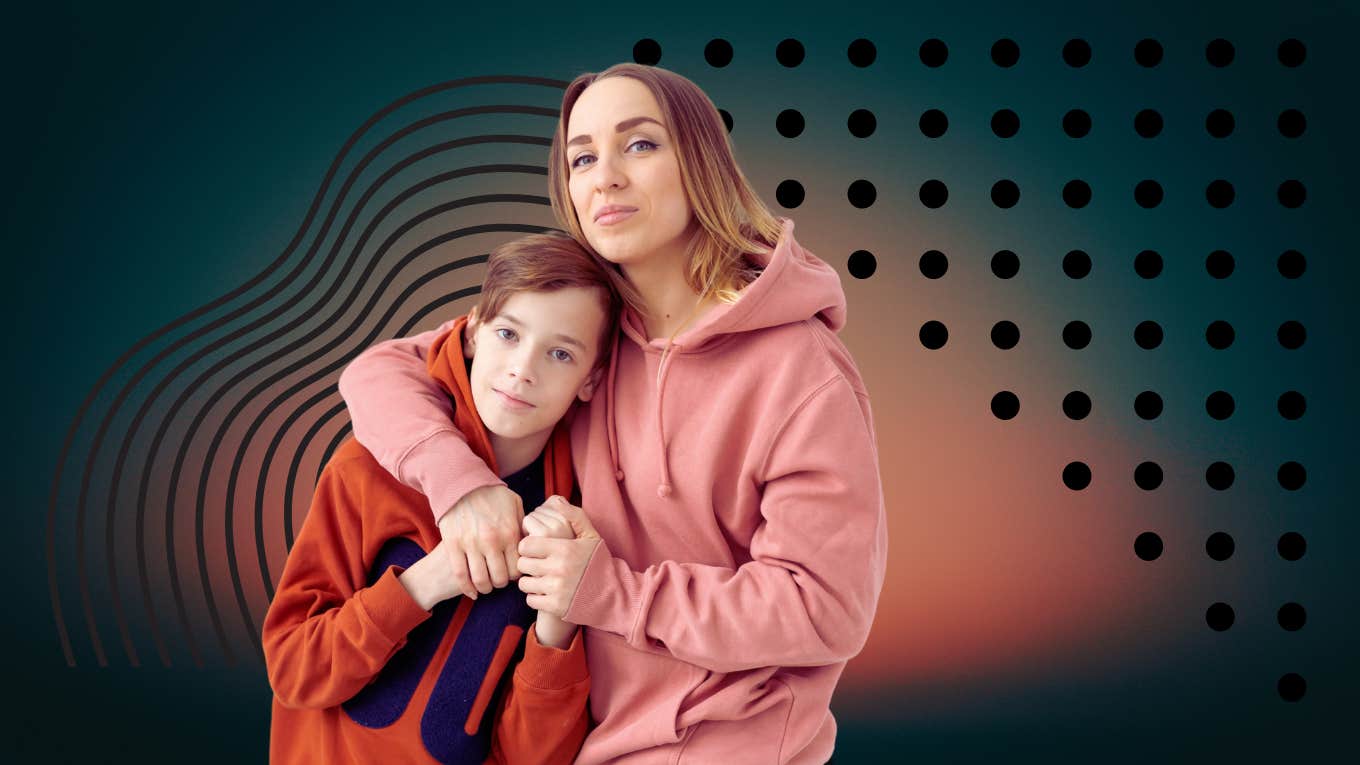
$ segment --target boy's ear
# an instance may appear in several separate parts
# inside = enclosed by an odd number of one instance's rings
[[[468,321],[464,329],[463,336],[463,354],[466,359],[472,359],[475,353],[476,335],[479,324],[476,306],[468,313]]]
[[[596,369],[589,374],[578,392],[577,397],[580,401],[585,402],[590,401],[601,381],[605,369],[601,367]]]

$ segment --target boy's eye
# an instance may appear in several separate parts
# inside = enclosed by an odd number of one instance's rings
[[[573,359],[572,355],[568,352],[562,349],[554,349],[552,352],[553,357],[558,361],[569,362]]]
[[[499,328],[495,330],[496,335],[502,339],[508,341],[513,341],[516,337],[515,333],[513,330],[506,328]]]

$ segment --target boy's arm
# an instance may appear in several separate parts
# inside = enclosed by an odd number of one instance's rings
[[[568,765],[574,761],[588,731],[589,719],[587,704],[590,683],[585,658],[582,631],[578,629],[567,649],[547,647],[538,641],[536,624],[525,634],[525,655],[516,668],[497,713],[488,763],[544,765]]]
[[[288,557],[277,590],[263,624],[263,645],[270,684],[281,703],[288,707],[323,708],[335,706],[354,696],[379,673],[391,656],[405,643],[408,632],[431,615],[417,604],[397,577],[403,571],[391,567],[371,586],[366,586],[367,570],[362,558],[358,501],[346,491],[342,468],[332,461],[321,475],[308,515]]]

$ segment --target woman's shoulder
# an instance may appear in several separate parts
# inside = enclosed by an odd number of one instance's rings
[[[758,376],[767,380],[773,378],[790,381],[797,388],[818,387],[837,377],[845,379],[853,390],[863,395],[865,391],[861,376],[853,358],[837,334],[818,318],[812,317],[805,320],[741,333],[731,339],[726,350],[736,358],[741,367],[750,367]]]

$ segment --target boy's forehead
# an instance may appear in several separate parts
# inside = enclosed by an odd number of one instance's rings
[[[501,306],[497,317],[515,323],[527,325],[541,331],[567,334],[582,340],[589,340],[592,333],[598,331],[599,323],[605,319],[605,310],[595,288],[569,287],[550,291],[522,291],[510,295]]]

